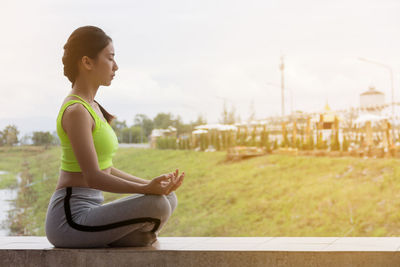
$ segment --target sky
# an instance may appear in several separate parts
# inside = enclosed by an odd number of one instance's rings
[[[62,58],[64,45],[72,31],[80,26],[93,25],[100,27],[113,39],[115,58],[119,68],[110,87],[100,86],[95,99],[119,120],[125,120],[128,125],[132,125],[134,116],[140,113],[152,118],[161,112],[179,115],[185,123],[196,120],[199,115],[205,117],[208,123],[217,123],[221,117],[222,108],[225,101],[229,110],[235,108],[242,121],[246,120],[254,108],[256,120],[281,114],[281,73],[279,69],[280,60],[283,55],[285,66],[285,113],[295,110],[314,112],[322,110],[327,102],[333,110],[359,106],[359,95],[372,85],[385,94],[386,102],[391,100],[391,88],[389,70],[378,65],[360,61],[360,56],[389,66],[393,70],[395,102],[400,100],[400,1],[393,0],[283,1],[228,0],[110,1],[50,1],[38,0],[32,1],[0,0],[0,31],[2,35],[0,45],[0,131],[8,124],[16,124],[22,134],[34,131],[54,131],[56,127],[56,118],[62,102],[71,89],[71,84],[63,74]]]

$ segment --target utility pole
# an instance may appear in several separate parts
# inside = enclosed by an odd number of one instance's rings
[[[292,114],[294,109],[293,102],[293,97],[294,99],[293,93],[293,89],[291,88],[286,88],[286,89],[290,94],[290,111]],[[267,82],[264,84],[269,85],[277,88],[281,88],[281,86],[275,83]]]
[[[279,67],[281,71],[281,104],[282,114],[282,118],[285,114],[284,99],[284,58],[282,54],[281,57],[281,63]]]

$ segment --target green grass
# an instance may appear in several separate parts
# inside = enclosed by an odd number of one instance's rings
[[[178,199],[178,207],[161,232],[161,236],[398,236],[400,232],[400,214],[398,210],[400,203],[400,159],[376,159],[286,156],[282,155],[269,155],[236,162],[225,162],[226,153],[222,152],[207,153],[190,151],[120,148],[113,161],[115,167],[139,177],[150,179],[164,173],[179,169],[186,172],[185,182],[176,192]],[[16,172],[29,170],[30,179],[37,182],[24,195],[24,199],[27,203],[22,223],[26,233],[37,235],[44,235],[44,221],[48,201],[55,188],[58,177],[60,153],[60,147],[53,147],[47,150],[27,151],[23,149],[18,151],[10,150],[6,157],[0,156],[0,170],[10,170],[9,166],[14,166]],[[107,202],[123,196],[118,194],[103,193]],[[21,166],[26,161],[25,167]]]
[[[18,185],[17,184],[16,174],[10,173],[6,173],[4,174],[0,174],[0,189],[10,188],[14,188]]]
[[[16,176],[20,171],[25,158],[33,157],[43,152],[45,150],[41,147],[37,147],[31,146],[33,147],[0,147],[0,170],[8,172],[7,173],[0,175],[0,189],[13,187],[16,186],[17,182]]]

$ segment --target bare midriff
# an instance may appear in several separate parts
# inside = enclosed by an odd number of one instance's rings
[[[60,170],[60,174],[57,185],[56,190],[59,189],[67,187],[89,187],[86,181],[82,172],[70,172],[62,170]],[[111,167],[108,168],[100,171],[110,174],[111,172]]]

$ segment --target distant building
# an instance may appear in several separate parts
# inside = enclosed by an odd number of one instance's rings
[[[323,112],[319,114],[319,121],[318,121],[320,125],[318,128],[326,130],[332,130],[334,126],[335,121],[335,117],[337,120],[341,120],[336,114],[334,110],[333,112],[327,102],[326,104]]]
[[[342,130],[339,126],[340,122],[343,121],[343,118],[337,114],[336,113],[336,112],[331,109],[328,103],[326,103],[326,104],[323,111],[317,116],[312,119],[312,123],[313,121],[315,123],[314,140],[316,143],[317,139],[317,138],[316,134],[320,134],[322,138],[322,140],[326,140],[328,145],[330,145],[331,141],[331,137],[335,132],[333,131],[338,131],[339,139],[340,140],[342,140]]]
[[[150,147],[152,148],[156,148],[157,139],[160,137],[164,137],[171,136],[176,138],[177,130],[177,129],[171,126],[170,126],[166,129],[153,129],[150,136]]]
[[[374,86],[370,86],[368,90],[360,94],[360,107],[368,109],[368,113],[379,115],[381,110],[375,107],[381,106],[385,104],[385,97],[384,93],[377,91],[375,87]]]

